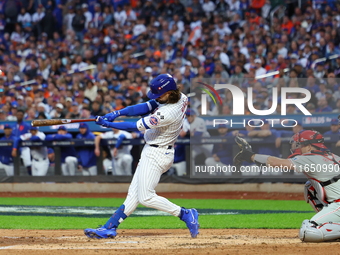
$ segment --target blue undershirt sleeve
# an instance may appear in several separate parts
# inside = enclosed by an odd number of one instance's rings
[[[134,131],[138,131],[137,125],[136,122],[107,122],[105,126],[108,127],[115,128],[121,130]]]
[[[121,146],[123,141],[126,137],[124,134],[122,134],[118,137],[117,142],[115,146],[115,148],[119,148]]]
[[[129,106],[121,110],[119,110],[121,116],[140,116],[153,112],[158,106],[158,105],[157,101],[153,100],[148,101],[148,102],[135,105]]]

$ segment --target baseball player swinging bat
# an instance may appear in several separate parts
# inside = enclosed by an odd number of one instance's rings
[[[34,120],[31,122],[31,126],[35,127],[38,126],[47,126],[58,125],[74,123],[85,122],[96,121],[96,119],[94,118],[90,119],[57,119],[39,120]]]

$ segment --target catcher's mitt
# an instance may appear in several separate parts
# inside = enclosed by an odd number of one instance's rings
[[[240,150],[234,158],[234,165],[238,166],[242,164],[242,161],[246,161],[252,163],[251,157],[255,154],[252,150],[252,148],[250,144],[244,139],[238,136],[235,137],[235,142],[236,142],[240,149]]]

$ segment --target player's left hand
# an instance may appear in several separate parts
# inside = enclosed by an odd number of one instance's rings
[[[98,125],[104,126],[105,127],[109,127],[108,123],[109,124],[106,120],[104,120],[102,116],[96,116],[96,121],[94,122]]]
[[[251,157],[255,154],[252,150],[252,148],[250,144],[244,139],[238,136],[235,137],[235,142],[236,142],[240,149],[240,151],[234,158],[234,164],[237,165],[241,165],[242,161],[246,161],[252,163]]]

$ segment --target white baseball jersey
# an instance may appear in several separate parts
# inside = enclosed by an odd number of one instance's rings
[[[30,147],[30,153],[32,157],[32,175],[35,176],[42,176],[46,175],[48,170],[49,164],[49,160],[47,154],[47,147],[45,146],[39,146],[35,147]],[[32,137],[32,133],[27,133],[20,136],[21,140],[28,140]],[[37,136],[42,140],[45,140],[45,134],[39,131],[38,131],[36,135]]]
[[[40,146],[38,147],[31,147],[30,149],[32,158],[38,160],[46,159],[47,157],[47,147],[45,146]],[[27,133],[20,136],[21,141],[22,140],[29,140],[32,136],[32,134],[31,133]],[[45,140],[46,135],[42,132],[38,131],[36,135],[37,136],[42,140]]]
[[[128,131],[119,130],[119,132],[115,133],[112,131],[107,132],[103,133],[100,135],[102,139],[109,139],[114,138],[118,139],[119,136],[123,134],[127,139],[132,139],[132,137],[131,133],[127,132]],[[130,154],[131,148],[132,150],[132,145],[123,145],[122,148],[118,148],[118,155],[121,154]]]
[[[190,124],[186,118],[185,123],[183,126],[183,130],[187,132],[189,129],[192,133],[196,132],[200,132],[203,133],[202,137],[210,137],[210,135],[207,129],[205,121],[201,118],[196,116],[193,122],[191,123]]]
[[[340,157],[336,155],[332,154],[328,155],[322,155],[309,153],[305,153],[305,154],[291,158],[290,161],[295,165],[296,169],[295,171],[304,173],[314,186],[316,181],[320,182],[324,182],[329,180],[336,176],[340,175],[340,166],[333,161],[333,157],[338,162],[340,161]],[[327,201],[331,202],[335,200],[340,199],[340,181],[331,184],[324,187],[324,194]]]
[[[161,104],[156,108],[152,114],[137,121],[137,128],[141,131],[146,129],[144,138],[147,143],[162,146],[173,146],[182,128],[183,123],[188,103],[188,99],[185,95],[181,93],[181,98],[177,103],[173,104]]]
[[[186,117],[183,123],[183,126],[182,127],[183,131],[187,132],[190,131],[190,124],[187,118]]]

